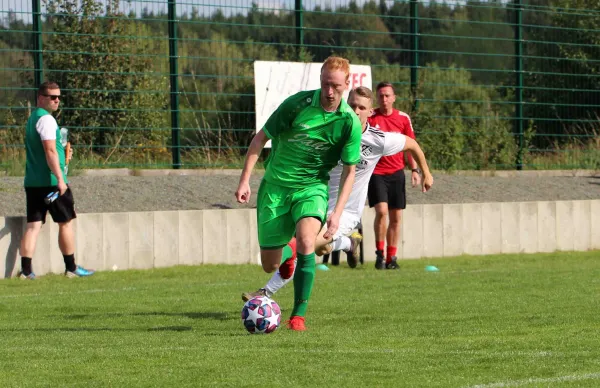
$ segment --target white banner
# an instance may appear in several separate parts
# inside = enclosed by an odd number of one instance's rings
[[[320,88],[320,74],[322,63],[279,62],[269,61],[254,61],[255,92],[256,133],[262,128],[270,116],[286,98],[300,91]],[[365,86],[372,89],[371,67],[364,65],[350,65],[350,83],[349,88],[343,96],[346,100],[350,90],[359,86]]]

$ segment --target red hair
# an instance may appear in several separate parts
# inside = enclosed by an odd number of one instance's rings
[[[324,62],[321,69],[321,73],[326,69],[329,71],[339,70],[345,73],[347,81],[349,79],[350,71],[350,64],[348,60],[342,57],[330,56]]]

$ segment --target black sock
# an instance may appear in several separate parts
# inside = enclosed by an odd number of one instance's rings
[[[69,254],[71,255],[63,255],[65,264],[66,270],[72,272],[76,270],[76,268],[74,254]]]
[[[32,273],[32,258],[28,257],[21,257],[21,272],[26,276]]]

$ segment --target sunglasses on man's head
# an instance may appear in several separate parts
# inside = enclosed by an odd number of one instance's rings
[[[48,97],[53,101],[57,100],[57,99],[61,98],[61,95],[55,95],[43,94],[43,96]]]

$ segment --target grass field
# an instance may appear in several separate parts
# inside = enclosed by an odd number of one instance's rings
[[[14,279],[0,281],[0,387],[60,386],[161,387],[201,386],[422,387],[540,387],[557,386],[600,387],[600,252],[452,258],[403,262],[401,271],[375,271],[371,264],[353,271],[344,265],[324,272],[319,270],[307,318],[308,332],[293,332],[283,327],[270,335],[248,335],[240,322],[241,292],[258,288],[268,279],[259,266],[217,266],[183,267],[146,271],[105,272],[88,279],[67,279],[60,276],[46,276],[32,282]],[[286,319],[291,309],[293,290],[291,285],[275,296]],[[440,273],[424,272],[425,264],[438,265]]]

